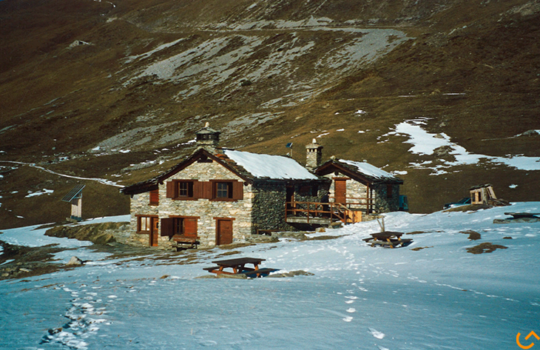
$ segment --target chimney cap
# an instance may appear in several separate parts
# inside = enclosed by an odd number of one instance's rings
[[[204,127],[195,133],[198,135],[203,134],[220,134],[221,132],[211,128],[208,126],[210,125],[209,122],[206,122]]]

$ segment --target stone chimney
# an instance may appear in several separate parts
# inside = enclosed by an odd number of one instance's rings
[[[311,144],[306,145],[306,169],[307,167],[310,171],[314,171],[313,170],[321,165],[322,157],[322,152],[323,146],[317,144],[317,140],[313,139]]]
[[[206,122],[204,127],[196,133],[196,142],[198,148],[203,148],[211,152],[214,152],[215,148],[219,145],[219,138],[220,132],[209,127],[209,122]]]

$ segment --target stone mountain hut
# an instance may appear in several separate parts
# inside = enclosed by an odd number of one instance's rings
[[[294,160],[285,156],[258,154],[219,147],[219,132],[206,125],[197,132],[197,149],[173,168],[151,179],[123,188],[120,192],[131,196],[131,235],[153,246],[169,247],[179,244],[198,245],[205,247],[249,241],[254,235],[276,231],[294,230],[307,225],[328,224],[338,219],[347,222],[342,214],[337,213],[336,204],[347,210],[348,201],[356,200],[361,195],[365,202],[354,203],[357,210],[369,214],[376,209],[383,211],[397,210],[396,201],[402,181],[383,171],[367,164],[372,171],[367,174],[349,164],[333,161],[320,165],[322,147],[314,143],[307,146],[307,167],[303,166]],[[341,198],[342,192],[336,192],[336,181],[345,181],[346,194]]]

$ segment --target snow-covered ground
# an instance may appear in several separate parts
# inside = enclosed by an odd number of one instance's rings
[[[196,349],[209,347],[227,349],[516,349],[516,333],[522,333],[521,341],[525,346],[537,340],[523,338],[532,331],[540,334],[540,266],[538,262],[540,242],[540,223],[493,224],[493,219],[506,217],[503,212],[540,212],[540,201],[473,212],[435,213],[427,215],[400,213],[386,214],[386,230],[407,232],[424,231],[407,237],[415,241],[407,248],[388,249],[368,247],[362,239],[379,230],[378,222],[365,222],[310,236],[334,235],[336,239],[299,241],[288,238],[276,243],[262,244],[229,250],[214,249],[188,253],[149,252],[147,257],[115,259],[102,253],[93,253],[84,242],[43,236],[44,230],[33,227],[5,230],[0,239],[26,245],[58,244],[76,249],[58,255],[63,262],[74,254],[93,261],[80,268],[19,280],[0,281],[0,349]],[[289,271],[306,270],[315,275],[286,278],[265,278],[250,280],[195,278],[209,274],[201,268],[211,266],[211,260],[247,256],[264,258],[263,266]],[[506,246],[491,253],[472,255],[465,249],[486,242]],[[469,241],[465,230],[473,230],[481,234],[481,240]],[[128,219],[117,216],[114,221]]]

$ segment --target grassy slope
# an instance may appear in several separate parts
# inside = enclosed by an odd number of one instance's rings
[[[285,83],[278,80],[239,89],[223,104],[211,96],[201,95],[182,103],[170,100],[178,90],[173,84],[155,85],[144,80],[121,90],[118,72],[122,70],[121,60],[127,56],[146,52],[160,44],[184,37],[186,49],[204,41],[211,34],[194,28],[195,24],[238,21],[244,17],[299,20],[311,16],[333,18],[336,22],[355,19],[360,26],[377,17],[379,26],[395,26],[410,33],[415,39],[407,41],[377,63],[349,75],[319,96],[293,108],[276,108],[272,112],[285,112],[282,116],[235,138],[224,137],[224,145],[250,151],[283,154],[287,142],[295,142],[294,158],[303,162],[303,145],[327,129],[331,133],[321,138],[326,157],[333,155],[344,158],[368,161],[387,170],[406,170],[404,190],[413,211],[425,212],[438,209],[445,202],[465,196],[470,185],[492,181],[498,195],[509,200],[537,200],[540,177],[536,172],[515,171],[500,167],[468,166],[448,175],[432,176],[428,170],[409,169],[409,163],[418,161],[420,157],[408,153],[405,138],[395,137],[380,145],[377,139],[401,121],[420,117],[429,118],[427,129],[431,132],[443,132],[470,152],[491,155],[521,154],[538,157],[539,137],[507,138],[532,129],[540,129],[538,89],[538,15],[507,14],[508,9],[527,1],[456,1],[422,2],[416,7],[405,1],[401,7],[384,2],[372,4],[347,1],[313,2],[308,6],[299,1],[291,1],[252,13],[244,10],[251,4],[245,1],[138,1],[113,8],[106,2],[87,2],[67,3],[56,0],[26,1],[0,1],[0,41],[8,54],[0,56],[0,93],[7,98],[0,100],[0,129],[11,127],[8,131],[0,131],[0,159],[44,163],[55,171],[89,177],[110,177],[120,173],[125,184],[148,178],[148,172],[166,168],[192,148],[176,147],[174,142],[158,154],[149,148],[130,153],[96,157],[83,153],[104,139],[142,124],[135,119],[160,108],[160,122],[181,121],[189,134],[197,128],[196,116],[221,116],[212,122],[218,129],[237,116],[255,112],[262,101],[278,96]],[[1,227],[60,220],[69,214],[69,206],[58,201],[75,182],[27,167],[6,174],[2,182],[0,215]],[[91,184],[85,197],[84,217],[128,213],[128,199],[117,194],[117,188]],[[159,157],[166,160],[162,165],[138,171],[120,171],[130,165]],[[35,191],[40,186],[55,190],[54,195],[28,198],[21,196],[28,191]],[[66,163],[47,164],[61,155],[78,155]],[[66,49],[76,38],[93,44]],[[316,40],[331,42],[332,36],[317,35]],[[370,112],[365,115],[355,115],[359,108]],[[464,96],[448,96],[444,93],[464,93]],[[514,190],[507,187],[514,183],[521,185]],[[298,61],[300,75],[305,67]],[[362,135],[357,130],[371,130]],[[422,158],[436,160],[435,155]],[[24,223],[16,215],[25,216]]]

